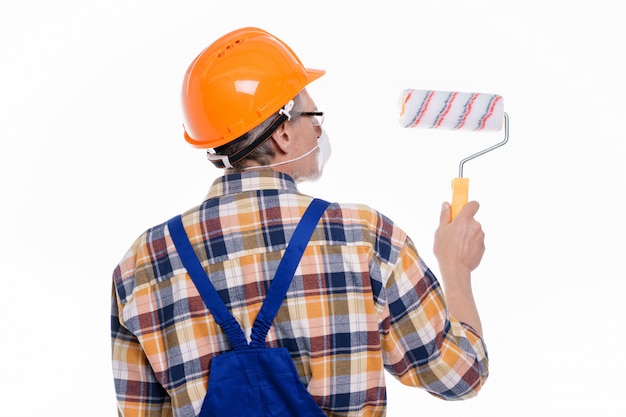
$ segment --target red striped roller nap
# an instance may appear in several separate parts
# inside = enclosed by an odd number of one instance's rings
[[[453,92],[430,90],[407,89],[402,92],[401,100],[400,123],[405,128],[421,127],[426,128],[439,128],[452,130],[487,131],[496,131],[502,128],[504,117],[504,105],[502,96],[493,94]]]

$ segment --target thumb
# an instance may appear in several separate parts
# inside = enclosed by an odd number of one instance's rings
[[[444,226],[448,225],[451,221],[451,212],[450,214],[451,207],[449,203],[445,202],[442,205],[440,216],[440,226]]]

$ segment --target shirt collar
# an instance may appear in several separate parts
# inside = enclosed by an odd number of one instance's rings
[[[258,190],[284,190],[294,192],[298,192],[295,180],[290,176],[281,172],[276,172],[269,169],[260,169],[227,174],[216,179],[213,183],[206,198],[207,199],[240,193]]]

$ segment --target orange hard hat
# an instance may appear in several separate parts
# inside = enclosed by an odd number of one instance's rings
[[[186,141],[198,148],[215,148],[231,142],[260,124],[279,110],[311,82],[323,75],[325,71],[305,68],[291,48],[279,39],[262,29],[247,27],[226,34],[201,52],[191,64],[185,74],[182,91],[182,100],[184,120],[184,136]]]

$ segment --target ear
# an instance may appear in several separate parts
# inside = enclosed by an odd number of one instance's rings
[[[288,154],[291,149],[293,145],[293,137],[291,129],[290,130],[287,124],[288,123],[284,123],[275,130],[271,136],[271,138],[276,146],[277,152],[284,154]]]

